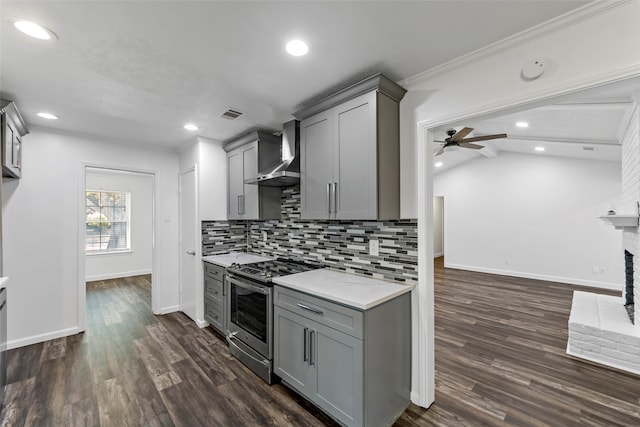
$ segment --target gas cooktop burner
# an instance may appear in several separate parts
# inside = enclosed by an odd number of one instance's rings
[[[276,277],[298,273],[324,267],[319,264],[311,263],[304,261],[280,258],[279,259],[240,265],[235,263],[230,266],[229,270],[236,274],[258,281],[267,283]]]

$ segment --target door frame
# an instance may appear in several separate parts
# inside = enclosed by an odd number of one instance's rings
[[[86,218],[85,205],[86,179],[87,169],[100,169],[108,171],[125,172],[150,176],[151,180],[152,212],[152,249],[151,309],[154,314],[158,314],[157,305],[157,299],[154,282],[157,282],[157,257],[158,250],[156,243],[157,228],[156,219],[156,210],[157,190],[156,183],[157,171],[133,168],[127,166],[123,166],[108,164],[82,162],[80,170],[80,176],[78,192],[78,332],[83,332],[86,328],[86,262],[85,243],[86,235],[85,222]]]
[[[548,104],[581,91],[603,86],[625,80],[638,79],[640,75],[639,71],[629,70],[626,74],[610,73],[597,80],[581,81],[577,83],[565,82],[550,90],[533,93],[519,93],[501,105],[477,106],[461,115],[454,114],[436,119],[427,119],[416,122],[416,139],[417,171],[416,175],[417,191],[418,241],[418,284],[413,293],[412,322],[416,331],[413,335],[413,359],[412,374],[413,382],[411,396],[412,402],[427,409],[435,400],[435,385],[434,266],[433,259],[434,247],[432,235],[433,231],[433,149],[435,129],[441,127],[472,119],[477,120],[487,117],[510,114]]]

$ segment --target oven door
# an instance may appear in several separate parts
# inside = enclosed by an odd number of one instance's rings
[[[234,337],[240,340],[268,359],[272,359],[272,336],[273,312],[272,287],[252,282],[235,276],[229,275],[227,279],[229,285],[228,302],[228,332],[230,337]]]

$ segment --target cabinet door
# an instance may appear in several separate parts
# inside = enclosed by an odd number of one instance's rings
[[[243,187],[242,218],[245,219],[255,220],[259,219],[259,185],[244,184],[244,180],[254,178],[258,175],[258,147],[257,143],[252,143],[247,146],[243,152],[243,176],[242,183]]]
[[[227,154],[228,176],[228,219],[241,219],[241,206],[244,189],[244,185],[243,158],[243,154],[242,150],[235,150]]]
[[[326,219],[330,217],[329,193],[328,187],[333,181],[333,147],[331,110],[302,120],[300,128],[301,132],[300,146],[301,154],[301,219]]]
[[[313,368],[309,363],[310,333],[309,320],[303,317],[276,306],[274,310],[274,372],[284,381],[304,395],[312,396],[313,390]]]
[[[362,340],[356,338],[322,325],[316,325],[312,339],[312,362],[315,367],[315,381],[316,385],[312,401],[347,426],[356,425],[363,426],[363,406],[364,386],[363,373],[364,369]]]
[[[334,126],[334,138],[336,142],[336,148],[333,156],[334,172],[334,179],[337,184],[336,193],[337,204],[336,213],[336,219],[377,219],[377,140],[376,117],[376,92],[372,91],[339,105],[333,109]]]

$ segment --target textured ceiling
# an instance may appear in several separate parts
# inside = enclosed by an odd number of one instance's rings
[[[178,148],[195,135],[181,128],[188,121],[201,126],[195,134],[225,141],[257,126],[277,130],[302,105],[347,83],[380,71],[397,81],[416,74],[584,5],[588,1],[333,1],[329,2],[223,1],[1,1],[0,8],[0,96],[15,100],[28,123],[146,144]],[[58,36],[58,41],[42,42],[17,32],[6,19],[13,17],[32,19],[52,29]],[[291,57],[284,52],[284,43],[295,36],[309,42],[312,48],[306,57]],[[234,121],[219,117],[229,106],[246,114]],[[61,116],[54,123],[38,118],[34,113],[45,110]]]

